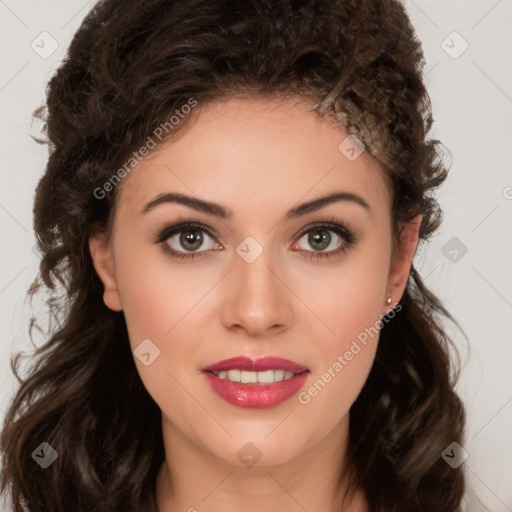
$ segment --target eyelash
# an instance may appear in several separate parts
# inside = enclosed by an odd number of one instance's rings
[[[308,234],[312,231],[331,231],[345,240],[340,248],[330,251],[325,252],[317,251],[304,251],[308,254],[302,257],[312,260],[318,260],[335,257],[346,253],[349,248],[357,244],[359,239],[357,235],[343,225],[346,223],[340,218],[330,217],[321,222],[317,222],[310,226],[297,237],[296,241],[300,240],[304,235]],[[197,256],[210,251],[183,252],[179,252],[172,249],[166,243],[169,238],[174,235],[187,230],[194,230],[203,231],[213,239],[218,235],[212,233],[210,229],[200,223],[191,220],[183,219],[180,223],[166,226],[159,232],[154,241],[155,244],[161,244],[164,251],[173,258],[193,260]]]

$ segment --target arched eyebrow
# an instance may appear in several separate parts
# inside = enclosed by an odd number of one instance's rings
[[[234,213],[221,205],[179,193],[164,193],[157,196],[145,205],[140,214],[145,214],[152,210],[159,205],[167,203],[173,203],[185,205],[198,211],[224,219],[229,219],[233,217]],[[328,195],[320,197],[291,208],[284,216],[284,221],[311,213],[327,206],[335,202],[341,201],[352,202],[362,207],[371,217],[371,208],[367,201],[360,196],[354,193],[343,191],[338,191]]]

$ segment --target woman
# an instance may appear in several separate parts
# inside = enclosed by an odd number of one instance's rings
[[[453,318],[422,282],[412,263],[418,245],[438,228],[442,215],[434,194],[448,174],[435,141],[426,138],[433,120],[422,76],[423,53],[401,3],[389,0],[341,1],[109,0],[96,4],[73,39],[66,60],[49,83],[45,119],[50,151],[47,169],[37,188],[34,208],[35,228],[44,257],[31,294],[43,285],[54,292],[49,311],[59,322],[12,402],[2,433],[2,490],[11,490],[13,511],[124,511],[232,510],[447,511],[460,511],[465,487],[462,458],[465,410],[453,387],[457,379],[441,317]]]

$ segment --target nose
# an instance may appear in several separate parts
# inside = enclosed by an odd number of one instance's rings
[[[278,266],[272,262],[272,255],[270,250],[264,250],[256,260],[249,263],[236,254],[233,270],[229,273],[226,286],[224,290],[225,296],[222,314],[222,323],[230,330],[240,330],[253,337],[260,337],[281,332],[290,327],[292,318],[291,291],[286,287],[284,275],[277,270]]]

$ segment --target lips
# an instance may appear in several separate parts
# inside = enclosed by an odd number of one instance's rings
[[[221,361],[205,367],[202,370],[212,390],[225,400],[235,406],[253,408],[265,408],[274,407],[297,393],[304,384],[310,372],[307,367],[286,359],[271,356],[259,358],[237,357]]]
[[[260,358],[251,358],[242,356],[220,361],[209,366],[202,368],[203,371],[210,371],[216,373],[222,371],[226,371],[234,369],[257,372],[268,370],[276,370],[281,369],[286,371],[290,371],[296,374],[301,373],[308,370],[308,368],[292,361],[278,357],[273,357],[269,356]]]

